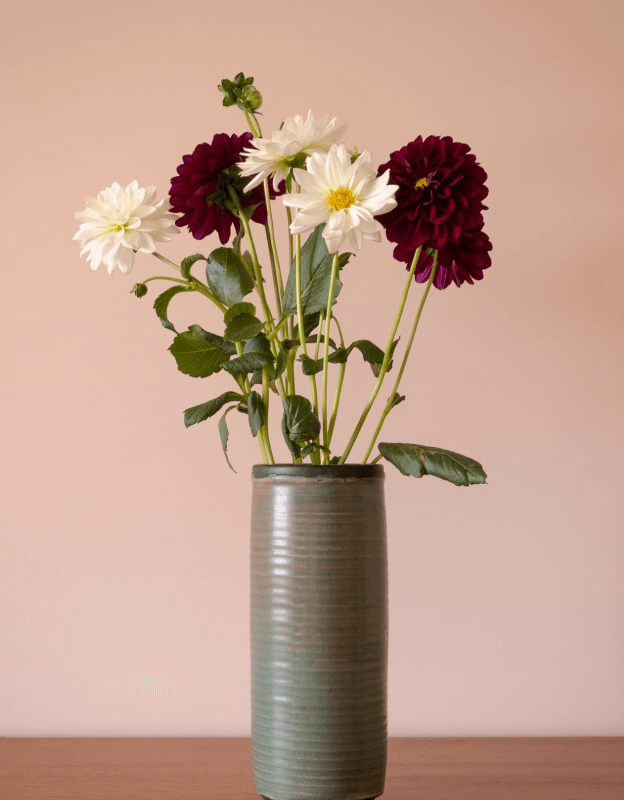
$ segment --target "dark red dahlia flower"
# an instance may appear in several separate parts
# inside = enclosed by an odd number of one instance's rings
[[[376,218],[385,226],[387,238],[414,253],[418,246],[440,250],[448,243],[457,244],[463,231],[479,227],[482,223],[482,210],[487,208],[482,202],[489,192],[484,183],[488,176],[477,162],[468,145],[453,141],[451,137],[428,136],[424,141],[421,136],[390,155],[389,161],[378,168],[378,176],[390,169],[389,182],[399,186],[395,196],[398,205],[391,211]]]
[[[446,289],[453,281],[459,288],[465,281],[473,285],[473,280],[481,280],[483,276],[483,270],[491,266],[491,259],[489,253],[492,247],[489,237],[482,231],[483,223],[477,228],[463,231],[458,242],[453,244],[448,243],[439,250],[438,265],[432,284],[439,289]],[[433,254],[427,254],[427,250],[423,247],[414,274],[415,281],[422,283],[427,282],[430,276],[433,264]],[[409,271],[415,251],[400,244],[394,248],[394,256],[397,260],[406,262]]]
[[[184,214],[174,223],[179,227],[187,226],[195,239],[202,239],[217,230],[221,244],[226,244],[230,237],[232,224],[237,234],[240,228],[240,219],[231,211],[232,201],[227,187],[232,186],[236,192],[243,208],[257,205],[250,219],[263,225],[268,221],[263,186],[256,187],[250,192],[245,191],[246,178],[241,178],[239,169],[236,165],[242,160],[241,155],[243,148],[248,147],[253,137],[249,131],[240,135],[215,134],[211,144],[201,142],[190,155],[183,156],[183,163],[177,167],[178,175],[172,178],[170,193],[171,211]],[[284,191],[285,186],[281,185],[279,193],[270,188],[271,200]]]

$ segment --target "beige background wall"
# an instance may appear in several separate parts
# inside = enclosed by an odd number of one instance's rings
[[[622,2],[467,0],[296,3],[138,2],[4,2],[0,52],[2,63],[2,414],[0,585],[0,735],[247,735],[249,731],[248,560],[250,468],[260,458],[243,419],[233,421],[230,453],[238,475],[224,465],[214,420],[185,431],[182,410],[230,388],[225,373],[205,382],[178,373],[168,347],[172,338],[153,313],[154,289],[142,301],[129,294],[133,282],[164,271],[152,256],[138,255],[131,275],[90,270],[72,237],[83,201],[114,181],[158,185],[162,197],[182,156],[215,133],[245,130],[241,112],[223,108],[216,84],[240,70],[253,75],[265,98],[263,123],[267,133],[293,113],[329,113],[348,125],[347,144],[372,150],[376,165],[417,134],[448,134],[471,145],[490,177],[486,229],[493,242],[493,265],[480,284],[432,292],[403,387],[408,400],[392,413],[383,438],[435,444],[477,457],[489,473],[488,485],[464,490],[429,478],[417,481],[386,467],[391,585],[389,723],[391,735],[624,734],[622,333],[624,320],[622,99],[624,14]],[[405,274],[387,243],[367,245],[345,273],[339,312],[348,338],[386,339]],[[356,357],[349,364],[339,441],[345,442],[372,386],[370,370]],[[201,297],[188,297],[171,307],[179,329],[196,322],[216,331],[219,315]],[[186,233],[160,249],[173,259],[218,246],[215,236],[199,245]]]

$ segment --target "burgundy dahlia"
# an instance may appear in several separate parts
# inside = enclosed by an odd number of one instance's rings
[[[202,239],[217,230],[221,244],[226,244],[230,237],[232,224],[237,234],[240,228],[240,220],[231,210],[232,202],[227,186],[232,186],[236,192],[243,208],[253,205],[258,205],[250,219],[263,225],[268,220],[262,185],[249,192],[245,191],[246,178],[241,178],[238,166],[243,148],[248,147],[253,137],[249,131],[240,135],[215,134],[211,144],[201,142],[190,155],[183,156],[183,163],[177,167],[178,175],[172,178],[170,191],[171,211],[184,214],[174,223],[179,227],[187,226],[195,239]],[[278,195],[270,186],[270,195],[272,199]]]
[[[418,246],[439,250],[448,243],[457,244],[463,231],[474,229],[482,224],[482,210],[487,208],[482,202],[489,192],[484,183],[488,176],[477,162],[468,145],[453,141],[451,137],[428,136],[424,141],[421,136],[390,155],[389,161],[378,168],[378,176],[390,169],[390,183],[399,185],[395,197],[397,205],[392,211],[377,217],[386,229],[387,238],[414,253]]]
[[[471,230],[463,231],[457,243],[448,243],[439,250],[437,270],[433,280],[433,285],[439,289],[445,289],[453,282],[459,287],[465,282],[473,284],[474,280],[481,280],[483,276],[483,270],[491,266],[491,259],[489,252],[492,248],[489,238],[482,230],[483,224]],[[427,249],[422,249],[414,275],[415,280],[420,283],[428,282],[433,266],[433,255],[427,255]],[[415,251],[398,244],[394,250],[394,256],[397,260],[406,262],[409,271]]]

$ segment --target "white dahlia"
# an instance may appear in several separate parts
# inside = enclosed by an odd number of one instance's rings
[[[323,118],[316,121],[310,110],[307,118],[297,115],[286,120],[280,130],[274,131],[270,139],[257,137],[252,140],[253,147],[246,148],[243,152],[247,159],[239,165],[243,177],[255,176],[245,187],[247,192],[262,183],[264,179],[273,176],[273,187],[277,191],[279,185],[287,176],[291,168],[304,166],[306,157],[314,153],[326,152],[341,139],[346,129],[346,125],[335,128],[336,117],[330,120]]]
[[[74,215],[82,224],[73,238],[79,240],[82,248],[80,255],[88,252],[87,260],[95,271],[102,261],[111,275],[116,266],[126,274],[132,269],[135,251],[150,253],[156,250],[155,242],[170,241],[169,234],[181,232],[173,225],[179,215],[169,211],[169,201],[164,208],[165,198],[153,205],[157,187],[139,188],[137,181],[133,181],[124,189],[116,182],[99,193],[97,198],[86,198],[86,209]]]
[[[330,253],[336,253],[342,245],[359,250],[364,239],[380,241],[382,226],[374,217],[392,210],[397,204],[394,195],[399,187],[387,184],[390,176],[389,169],[378,178],[372,167],[372,157],[370,151],[363,151],[352,164],[348,151],[343,144],[335,145],[325,154],[315,153],[306,160],[307,170],[294,169],[294,176],[302,191],[298,193],[285,194],[282,199],[286,205],[301,209],[290,226],[291,233],[300,234],[326,222],[323,235]]]

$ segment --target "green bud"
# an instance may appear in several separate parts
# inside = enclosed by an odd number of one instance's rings
[[[251,93],[246,99],[252,111],[256,111],[262,106],[263,100],[261,93],[255,88]]]
[[[353,151],[351,151],[351,164],[353,164],[359,156],[360,154],[357,147],[354,147]]]
[[[140,298],[146,295],[148,291],[148,287],[143,283],[136,283],[131,290],[131,293],[133,293]]]

